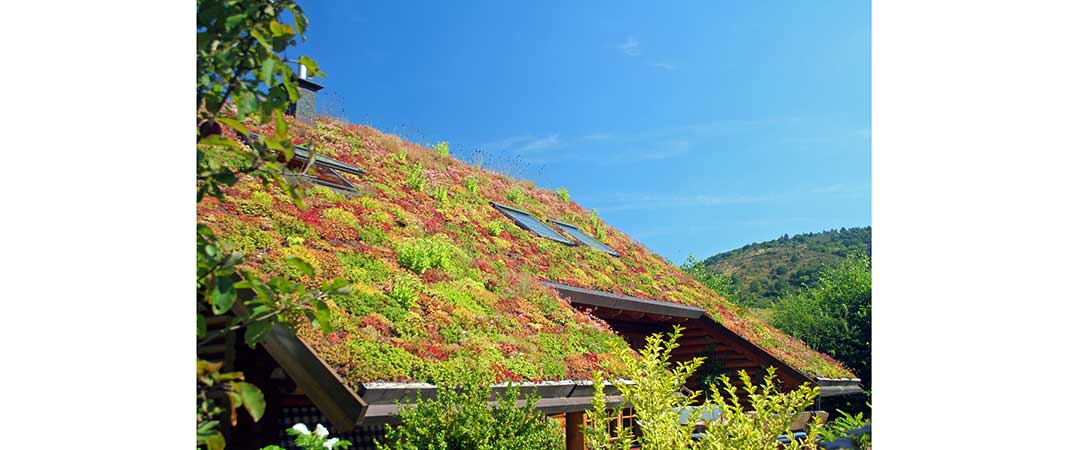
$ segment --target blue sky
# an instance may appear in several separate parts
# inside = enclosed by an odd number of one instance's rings
[[[306,54],[316,59],[327,76],[319,107],[420,143],[449,141],[454,154],[469,160],[481,156],[484,165],[510,172],[546,188],[566,187],[582,206],[595,209],[609,223],[677,264],[691,254],[701,258],[750,243],[798,233],[871,224],[871,4],[861,1],[781,2],[448,2],[345,2],[301,1],[309,22],[308,40],[289,55]]]

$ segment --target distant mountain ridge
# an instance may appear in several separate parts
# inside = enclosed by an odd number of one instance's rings
[[[748,245],[712,256],[698,263],[711,272],[725,274],[731,278],[736,302],[749,307],[768,307],[783,295],[806,285],[814,285],[820,269],[826,265],[835,263],[853,253],[871,254],[871,226],[793,235],[784,235],[777,239]]]

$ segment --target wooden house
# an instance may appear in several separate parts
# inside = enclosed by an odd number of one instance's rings
[[[277,187],[246,179],[228,190],[225,201],[206,199],[198,205],[198,219],[214,229],[226,250],[240,250],[248,256],[244,268],[266,277],[283,276],[311,287],[339,276],[352,281],[352,295],[329,299],[335,332],[327,334],[296,317],[296,332],[276,325],[265,344],[253,350],[243,345],[239,336],[227,335],[199,349],[200,358],[224,361],[228,369],[240,370],[266,393],[268,409],[262,420],[230,429],[230,447],[255,448],[285,440],[284,429],[297,422],[322,423],[354,441],[354,448],[369,448],[402,403],[434,391],[433,379],[460,368],[476,367],[491,372],[499,383],[520,383],[524,391],[539,393],[538,409],[560,419],[567,432],[569,448],[582,448],[578,428],[591,397],[590,374],[611,367],[610,343],[622,339],[635,348],[651,333],[668,331],[676,323],[686,328],[674,358],[708,357],[708,371],[760,370],[773,365],[787,387],[808,383],[820,385],[823,397],[861,392],[860,381],[844,366],[754,317],[573,201],[565,191],[546,190],[502,174],[510,168],[482,160],[483,167],[369,128],[322,117],[312,126],[293,120],[290,130],[302,147],[296,156],[304,161],[292,164],[292,181],[308,184],[309,194],[299,206]],[[307,260],[317,272],[313,278],[287,269],[283,259],[291,255]],[[314,170],[300,174],[315,147]],[[208,325],[223,328],[226,318],[213,318]]]

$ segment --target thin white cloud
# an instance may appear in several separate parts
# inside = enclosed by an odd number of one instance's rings
[[[641,50],[640,43],[637,39],[630,35],[623,43],[619,44],[616,48],[625,55],[630,56],[637,56],[641,55]]]
[[[524,143],[516,149],[519,151],[527,151],[545,149],[554,148],[560,146],[559,134],[553,134],[544,137],[532,139]]]
[[[560,146],[561,142],[558,134],[552,134],[543,136],[521,135],[508,137],[501,140],[482,144],[480,147],[486,150],[495,151],[502,151],[523,152],[553,148]]]
[[[676,66],[672,64],[663,62],[657,62],[655,63],[649,64],[653,67],[661,69],[668,71],[674,71],[676,68]]]

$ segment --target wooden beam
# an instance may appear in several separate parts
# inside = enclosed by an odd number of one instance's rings
[[[567,412],[565,418],[565,446],[566,450],[585,450],[586,446],[584,436],[582,431],[585,418],[584,412]]]
[[[275,324],[271,329],[262,345],[279,365],[340,432],[352,431],[360,423],[367,409],[367,405],[341,378],[328,364],[324,361],[300,338],[281,325]],[[247,313],[247,309],[243,304],[244,299],[251,297],[252,293],[242,290],[239,294],[239,301],[235,303],[234,308],[238,313]]]

